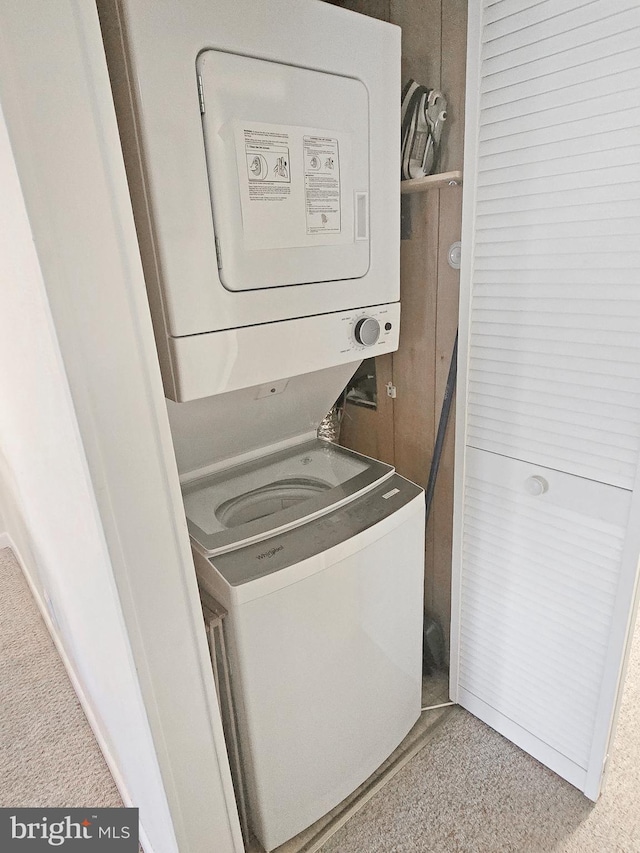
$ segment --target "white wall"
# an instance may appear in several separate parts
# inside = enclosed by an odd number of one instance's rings
[[[0,114],[0,181],[2,200],[0,207],[0,400],[0,505],[9,535],[33,586],[45,602],[60,644],[93,712],[127,804],[140,805],[142,822],[148,829],[155,852],[177,850],[149,727],[124,626],[113,575],[67,383],[4,120]]]
[[[5,458],[0,473],[0,510],[35,584],[52,601],[58,639],[94,715],[93,722],[110,753],[126,797],[140,807],[143,824],[155,852],[228,853],[242,849],[186,528],[96,11],[87,0],[8,0],[0,5],[0,101],[6,122],[0,148],[2,187],[0,321],[0,443]]]

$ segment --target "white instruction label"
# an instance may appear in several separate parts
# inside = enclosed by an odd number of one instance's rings
[[[250,122],[235,122],[233,126],[238,174],[244,243],[246,249],[277,249],[345,243],[353,241],[353,229],[344,229],[344,222],[353,220],[353,210],[350,198],[343,195],[345,178],[349,170],[350,134],[337,131],[324,131],[313,128]]]
[[[307,234],[336,234],[341,232],[341,204],[339,143],[335,138],[304,135],[303,141],[304,151],[306,227]]]
[[[257,201],[280,201],[291,194],[289,135],[285,132],[259,130],[246,128],[243,133],[248,185],[249,189],[249,199]]]

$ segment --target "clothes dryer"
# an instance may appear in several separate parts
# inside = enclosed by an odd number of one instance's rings
[[[179,403],[254,385],[256,377],[229,369],[231,353],[249,351],[256,365],[268,353],[272,361],[271,381],[396,350],[399,320],[399,139],[400,29],[394,26],[312,0],[98,0],[100,16],[166,394]]]

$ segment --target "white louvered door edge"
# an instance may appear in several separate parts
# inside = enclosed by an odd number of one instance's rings
[[[634,0],[470,0],[464,190],[452,639],[452,697],[595,799],[598,795],[618,701],[636,599],[640,525],[640,163],[640,4]]]

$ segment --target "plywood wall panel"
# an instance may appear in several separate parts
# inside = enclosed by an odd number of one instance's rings
[[[449,267],[448,250],[453,243],[460,240],[462,205],[462,188],[448,188],[440,191],[437,296],[435,368],[435,402],[437,419],[441,409],[458,322],[459,272]],[[443,140],[440,170],[463,169],[463,159],[467,0],[442,0],[442,66],[441,87],[448,98],[447,133]],[[430,529],[433,536],[432,564],[427,567],[427,582],[431,592],[430,611],[442,624],[448,643],[451,608],[451,570],[453,507],[455,410],[452,410],[442,455],[430,522]]]
[[[392,381],[392,354],[376,357],[377,410],[373,410],[347,403],[345,408],[340,431],[340,443],[344,446],[366,455],[394,465],[394,400],[387,394],[386,385]]]
[[[441,88],[445,92],[448,102],[446,128],[443,140],[442,154],[438,169],[442,172],[463,169],[464,118],[466,54],[467,0],[442,0],[442,51]]]
[[[387,393],[387,385],[393,383],[393,355],[390,353],[376,358],[377,393],[377,401],[379,421],[379,426],[376,431],[378,448],[376,458],[395,466],[395,439],[394,422],[395,412],[394,401]]]
[[[442,0],[390,0],[390,22],[400,26],[402,30],[402,77],[403,85],[410,77],[431,88],[439,87],[441,75],[441,22]]]
[[[412,239],[401,242],[401,346],[393,356],[393,383],[398,391],[394,406],[395,464],[400,474],[424,486],[428,477],[429,465],[428,452],[434,441],[435,341],[436,291],[432,284],[437,279],[438,247],[438,218],[439,202],[437,192],[411,198]]]
[[[458,323],[459,271],[452,269],[448,263],[448,251],[451,244],[460,240],[462,192],[460,187],[440,190],[439,231],[435,364],[435,417],[439,418],[444,396]],[[439,619],[448,638],[450,619],[454,452],[454,434],[455,412],[452,408],[441,461],[429,526],[434,539],[432,563],[426,574],[430,579],[432,594],[430,602],[431,613]]]
[[[390,0],[325,0],[333,5],[383,20],[388,22],[390,18]]]
[[[401,293],[402,311],[400,348],[393,356],[393,375],[398,395],[395,401],[394,419],[396,466],[398,472],[425,487],[427,481],[436,428],[434,403],[437,290],[439,195],[433,192],[409,197],[410,238],[401,242]],[[422,0],[418,2],[390,1],[390,21],[402,28],[402,85],[412,78],[431,88],[440,86],[441,58],[441,0]],[[434,531],[430,528],[426,531],[425,554],[425,608],[431,612],[434,595],[432,566],[434,551]]]
[[[340,445],[373,458],[378,458],[379,445],[378,438],[378,413],[373,410],[347,403],[344,412],[340,429]]]

